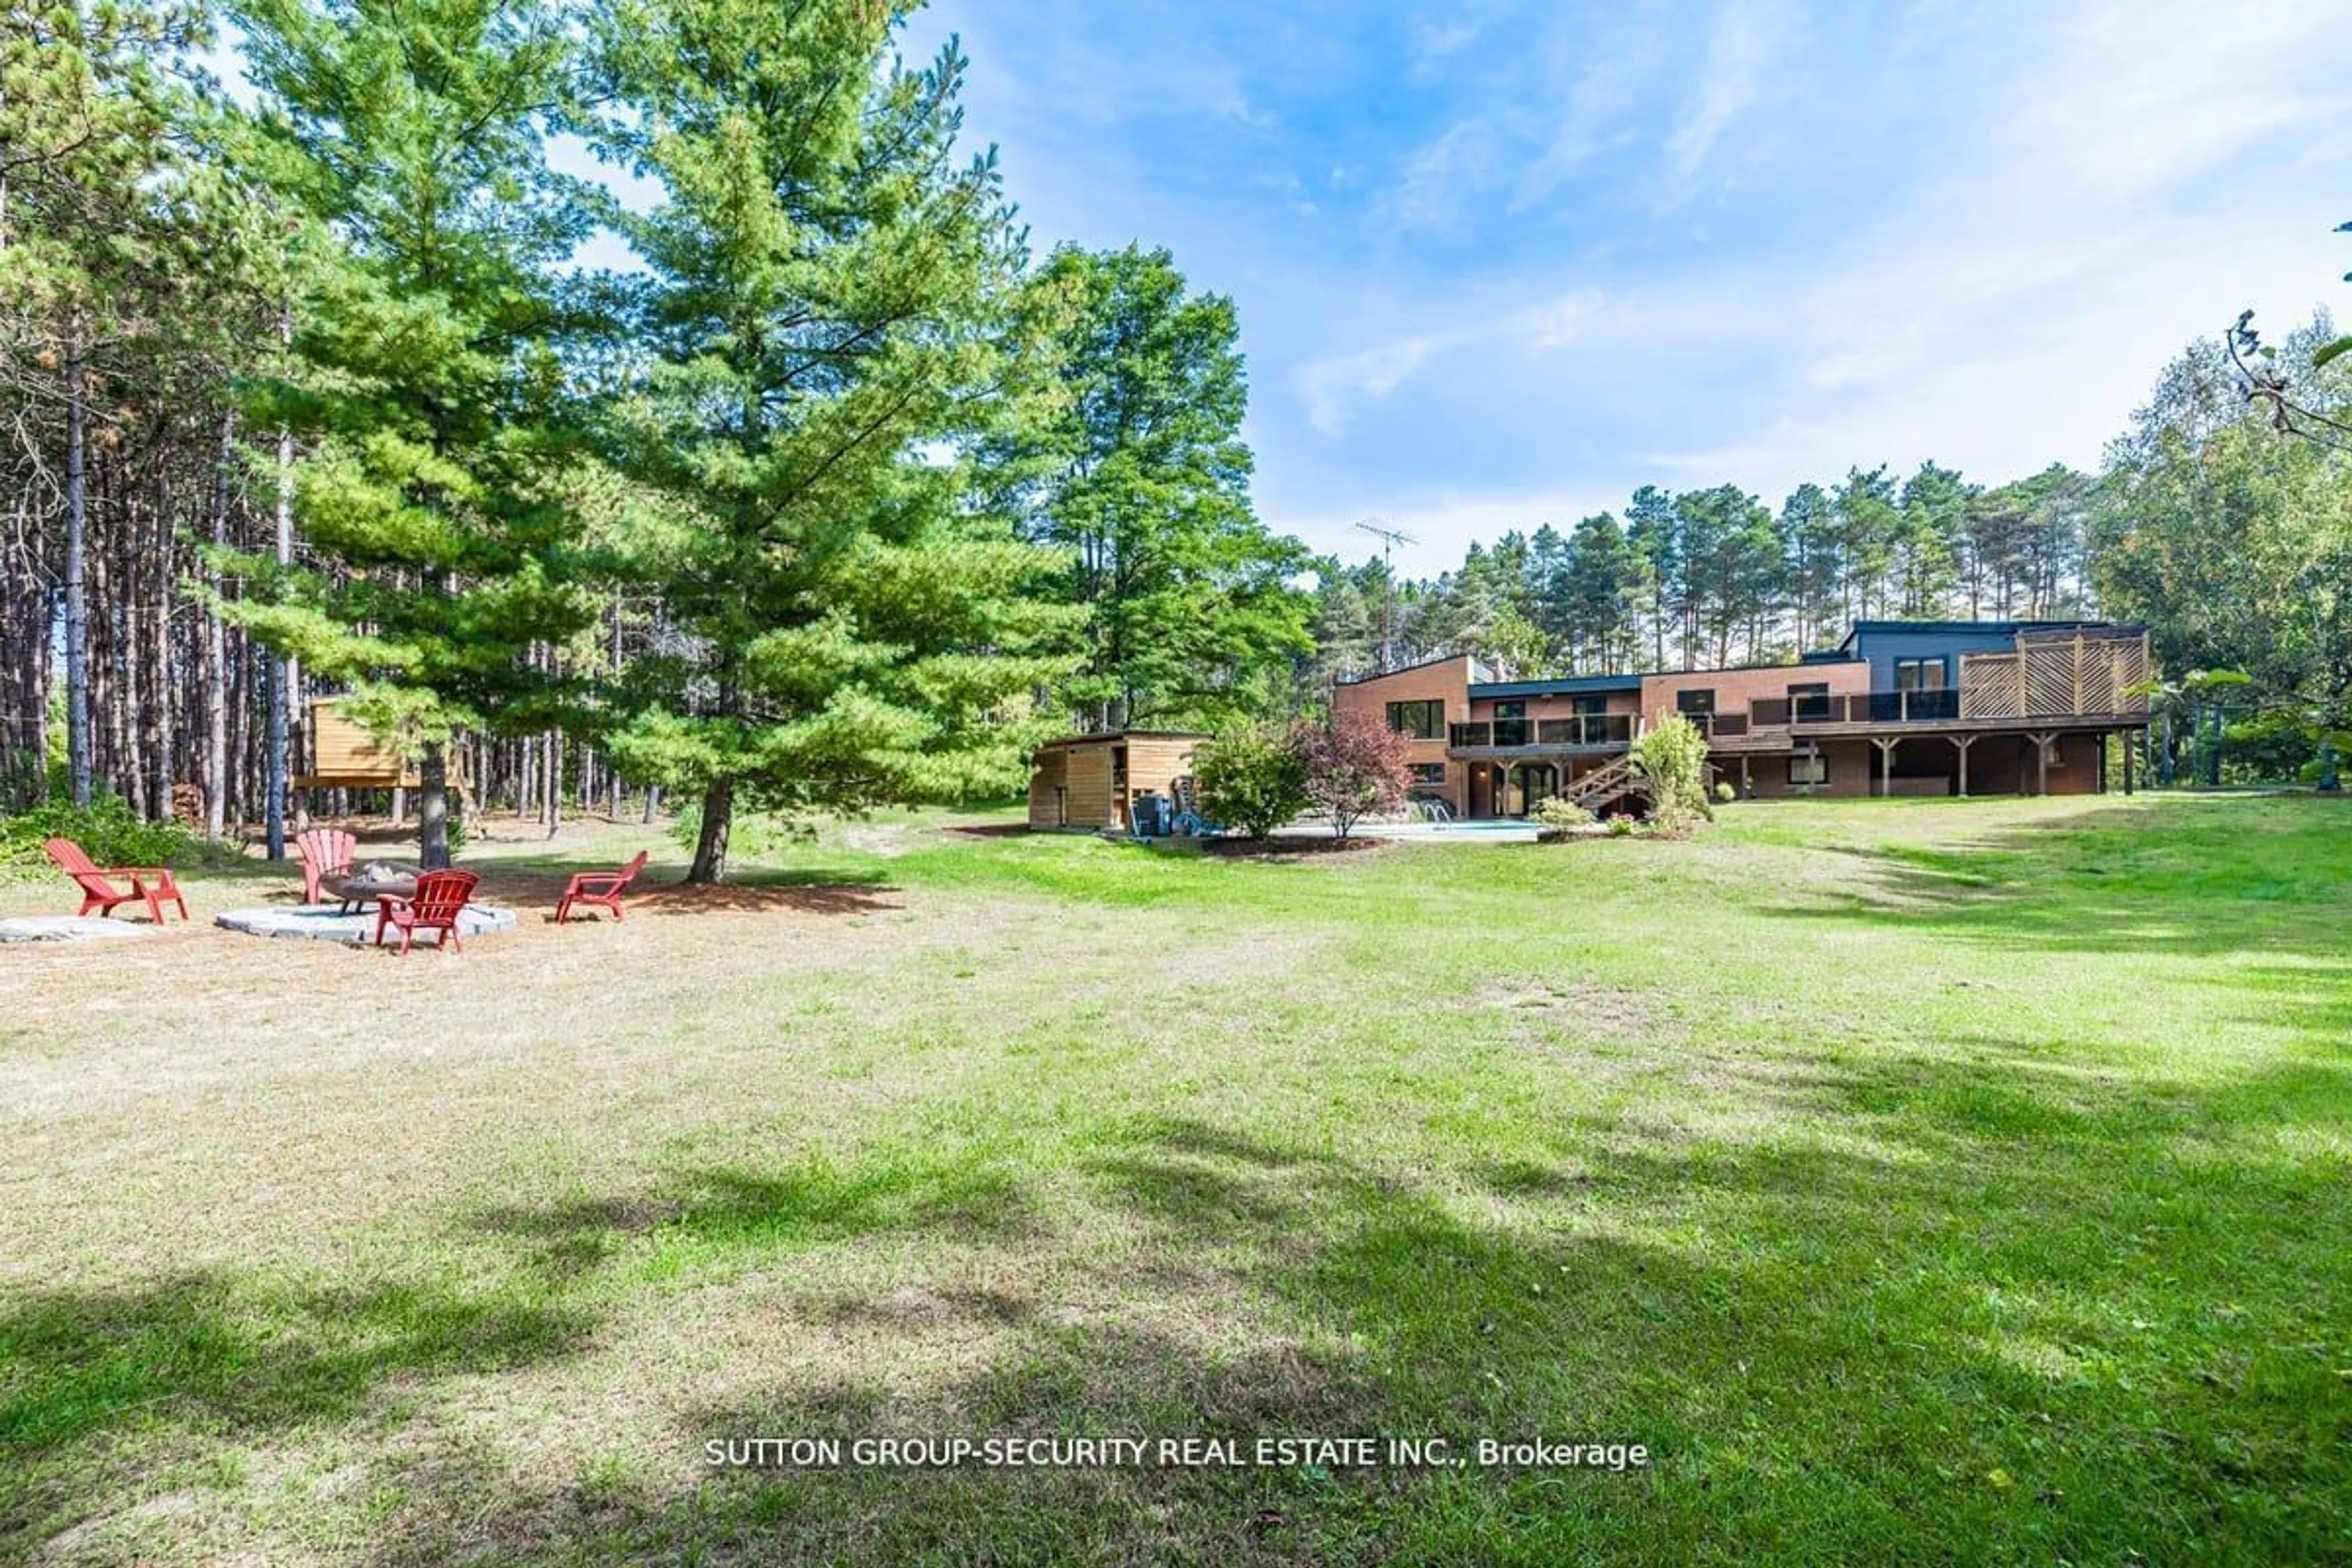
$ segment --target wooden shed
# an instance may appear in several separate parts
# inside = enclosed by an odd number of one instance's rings
[[[289,782],[297,788],[415,789],[421,784],[415,767],[382,744],[362,726],[342,713],[337,699],[316,700],[310,704],[306,768]]]
[[[1211,737],[1199,732],[1131,730],[1068,737],[1050,742],[1034,753],[1027,819],[1031,827],[1126,831],[1131,824],[1130,804],[1136,795],[1148,792],[1173,797],[1177,780],[1191,775],[1195,747]]]

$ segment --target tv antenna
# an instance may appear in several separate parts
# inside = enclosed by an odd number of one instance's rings
[[[1355,527],[1381,540],[1383,544],[1383,565],[1391,564],[1391,553],[1394,545],[1418,543],[1417,539],[1410,533],[1383,526],[1376,521],[1359,522]]]
[[[1378,666],[1382,672],[1391,668],[1394,662],[1394,629],[1393,621],[1396,600],[1395,581],[1392,567],[1392,550],[1395,545],[1419,542],[1412,534],[1383,525],[1376,520],[1359,522],[1355,528],[1381,539],[1383,548],[1382,556],[1385,582],[1381,612],[1381,637]]]

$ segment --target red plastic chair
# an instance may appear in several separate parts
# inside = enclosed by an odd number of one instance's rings
[[[374,942],[383,946],[387,927],[397,929],[402,932],[401,954],[406,955],[417,931],[438,931],[436,945],[463,950],[458,935],[458,920],[479,879],[476,873],[456,870],[435,870],[419,876],[416,895],[412,899],[387,896],[379,900],[379,915]]]
[[[585,905],[611,910],[617,921],[625,919],[620,899],[647,862],[648,854],[642,851],[619,870],[574,874],[558,902],[555,923],[564,923],[576,907]]]
[[[177,906],[182,920],[189,919],[187,908],[168,868],[97,867],[79,846],[65,838],[51,838],[45,843],[47,855],[80,889],[84,900],[77,915],[85,917],[95,910],[103,916],[123,903],[144,903],[152,922],[163,923],[163,905],[167,901]],[[128,879],[129,891],[121,891],[115,884],[118,879]]]
[[[296,842],[302,864],[306,905],[322,902],[322,882],[327,877],[346,875],[352,870],[356,850],[356,836],[348,830],[315,827],[298,833]]]

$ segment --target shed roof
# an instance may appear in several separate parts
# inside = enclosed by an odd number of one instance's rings
[[[1043,742],[1037,749],[1041,751],[1073,745],[1106,743],[1132,739],[1206,740],[1214,738],[1210,732],[1185,731],[1140,729],[1100,731],[1063,737]]]

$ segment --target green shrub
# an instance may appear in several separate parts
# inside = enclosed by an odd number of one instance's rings
[[[1263,837],[1295,818],[1308,805],[1307,769],[1301,749],[1291,735],[1267,726],[1244,728],[1198,746],[1194,767],[1202,809],[1205,815],[1251,837]]]
[[[1650,786],[1653,803],[1652,824],[1656,832],[1677,836],[1688,833],[1699,819],[1714,819],[1705,783],[1707,746],[1704,734],[1685,716],[1672,713],[1662,718],[1635,742],[1632,749],[1633,763]]]
[[[1621,837],[1630,836],[1635,831],[1636,820],[1628,815],[1613,815],[1606,820],[1609,836]]]
[[[89,808],[78,808],[61,799],[0,819],[0,868],[14,874],[28,874],[50,868],[44,846],[48,838],[60,837],[73,840],[99,865],[168,865],[194,855],[201,847],[195,837],[174,822],[149,823],[139,818],[125,801],[112,795],[99,795]]]
[[[1719,803],[1732,803],[1737,797],[1737,792],[1732,784],[1727,781],[1717,782],[1714,792],[1716,800]]]
[[[1565,798],[1555,796],[1547,798],[1538,804],[1533,814],[1538,823],[1545,828],[1568,829],[1588,826],[1595,820],[1592,813],[1583,806]]]

